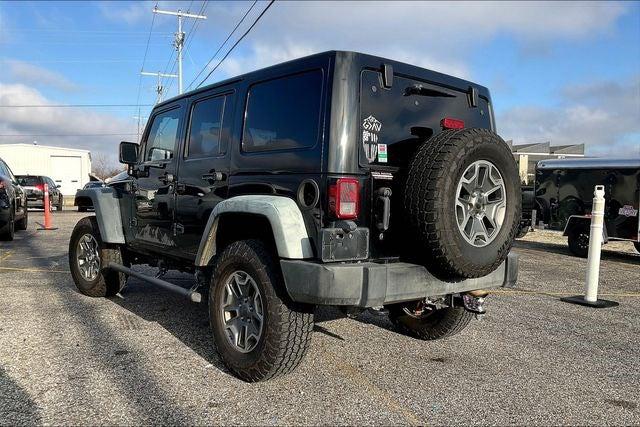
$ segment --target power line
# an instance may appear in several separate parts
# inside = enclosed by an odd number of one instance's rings
[[[143,72],[148,50],[154,23],[156,15],[154,13],[152,16],[152,20],[149,31],[149,35],[147,40],[147,44],[146,46],[140,71],[141,73]],[[136,104],[139,104],[140,100],[140,96],[142,84],[142,74],[139,74],[139,81],[136,100]],[[140,126],[140,119],[138,119],[137,127],[138,131],[138,138],[139,140]],[[142,116],[141,115],[140,108],[138,105],[138,117]],[[157,2],[156,5],[157,8]]]
[[[0,108],[66,108],[70,107],[77,108],[88,107],[86,108],[103,107],[132,107],[151,106],[155,104],[53,104],[43,105],[31,104],[29,105],[25,104],[20,105],[0,105]]]
[[[200,83],[196,88],[199,88],[212,74],[222,63],[230,54],[233,50],[255,26],[263,16],[266,12],[273,4],[276,0],[271,0],[267,6],[261,13],[247,30],[234,44],[225,55],[211,71],[207,75]]]
[[[186,53],[195,39],[194,35],[198,29],[200,24],[200,20],[194,20],[194,21],[190,30],[189,33],[191,35],[187,42],[187,44],[184,50]],[[209,0],[203,0],[198,15],[203,15],[206,9]],[[170,80],[166,92],[168,93],[172,86],[174,80]],[[171,74],[176,67],[176,62],[173,63]]]
[[[236,25],[214,54],[200,71],[190,83],[187,88],[187,91],[206,69],[209,65],[215,58],[222,49],[227,42],[232,36],[248,15],[257,3],[257,0],[255,0]]]

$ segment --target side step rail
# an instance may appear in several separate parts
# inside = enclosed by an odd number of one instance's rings
[[[165,289],[172,292],[182,295],[197,303],[201,302],[202,298],[200,293],[190,289],[186,289],[161,279],[140,273],[122,265],[115,263],[109,263],[108,268],[112,269],[130,276],[134,277]]]

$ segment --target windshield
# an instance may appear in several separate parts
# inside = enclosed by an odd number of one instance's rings
[[[17,176],[17,180],[24,186],[37,186],[35,185],[41,184],[41,178],[40,178],[36,176]]]

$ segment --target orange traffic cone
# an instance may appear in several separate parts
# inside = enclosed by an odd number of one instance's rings
[[[44,225],[36,230],[57,230],[57,228],[52,226],[52,218],[50,201],[49,196],[49,189],[48,184],[44,184],[44,198],[43,202],[44,210]]]

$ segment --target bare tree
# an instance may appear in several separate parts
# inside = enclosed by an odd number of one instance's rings
[[[92,156],[92,174],[101,179],[102,180],[113,176],[123,171],[125,166],[114,164],[105,154],[97,154]]]

